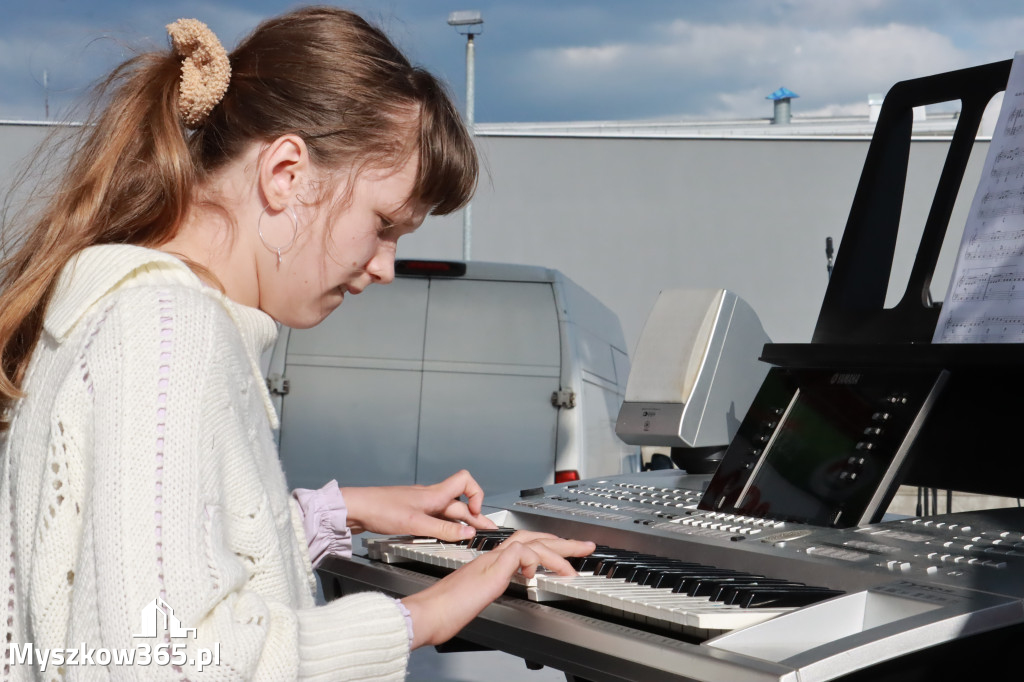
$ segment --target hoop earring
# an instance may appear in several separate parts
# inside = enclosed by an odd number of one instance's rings
[[[267,210],[266,206],[261,213],[257,223],[258,234],[264,246],[271,251],[276,252],[277,256],[277,265],[279,270],[282,262],[282,251],[288,250],[294,243],[297,236],[298,224],[297,216],[293,208],[289,204],[284,211],[291,221],[293,226],[293,232],[289,241],[284,245],[275,247],[268,244],[262,232],[261,222]]]

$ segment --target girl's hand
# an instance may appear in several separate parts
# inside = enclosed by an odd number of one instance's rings
[[[463,470],[437,484],[426,486],[361,487],[342,488],[348,515],[348,527],[355,533],[366,531],[389,535],[406,534],[433,537],[450,542],[473,537],[476,529],[493,529],[497,526],[481,512],[484,493],[479,485],[467,471]]]
[[[428,588],[402,599],[412,618],[414,638],[413,647],[441,644],[454,636],[496,598],[503,593],[513,575],[519,571],[526,577],[533,577],[540,566],[561,575],[577,575],[565,557],[587,556],[595,551],[594,543],[562,539],[550,534],[525,531],[517,531],[496,548],[476,558]]]

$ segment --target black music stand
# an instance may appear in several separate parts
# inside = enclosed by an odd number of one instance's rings
[[[931,301],[930,284],[983,113],[992,98],[1006,88],[1012,60],[998,62],[896,83],[886,94],[810,344],[765,344],[761,359],[777,366],[854,368],[861,367],[938,367],[951,370],[950,380],[915,445],[910,470],[902,482],[910,485],[1016,497],[1024,495],[1024,458],[1016,453],[1014,425],[1024,412],[1024,344],[931,344],[942,303]],[[897,240],[909,162],[914,107],[959,100],[962,107],[921,238],[905,292],[896,307],[884,308]]]

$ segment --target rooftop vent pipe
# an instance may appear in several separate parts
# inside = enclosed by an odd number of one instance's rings
[[[765,98],[774,101],[774,113],[772,121],[772,125],[785,125],[789,124],[791,119],[790,106],[791,99],[800,96],[784,87],[781,87]]]

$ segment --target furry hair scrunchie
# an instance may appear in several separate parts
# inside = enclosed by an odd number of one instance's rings
[[[221,101],[229,86],[231,69],[227,53],[214,33],[200,20],[183,18],[170,24],[166,27],[176,54],[182,57],[182,70],[179,91],[179,112],[186,127],[193,129],[199,127],[216,105]]]

